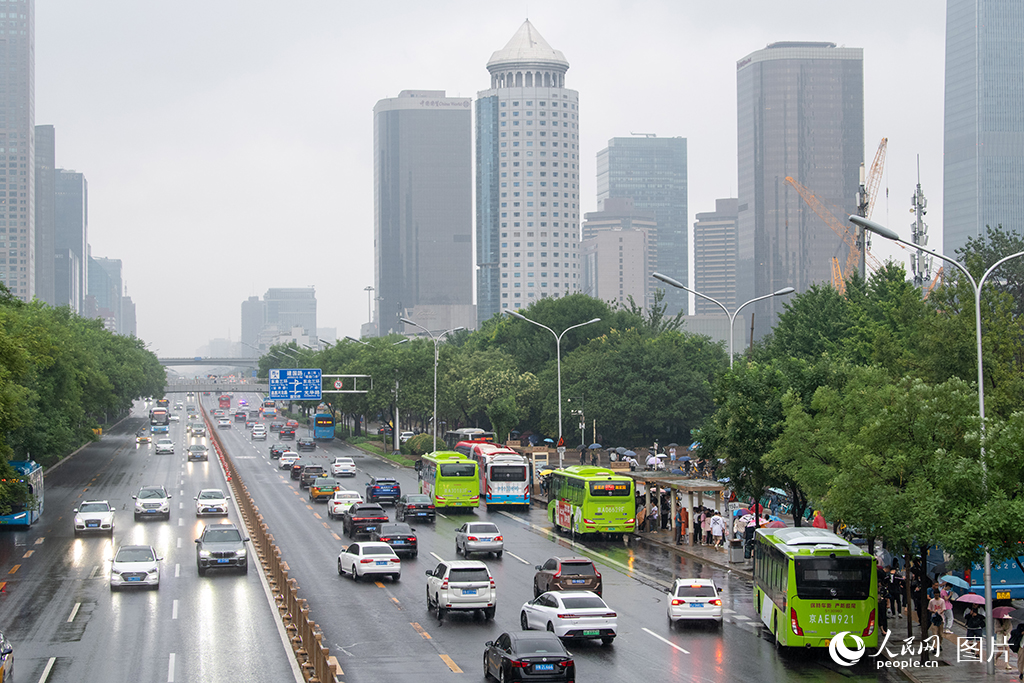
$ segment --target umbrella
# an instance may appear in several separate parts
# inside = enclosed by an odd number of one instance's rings
[[[623,455],[626,453],[627,449],[624,447],[617,447],[616,449],[615,447],[615,452],[619,454],[619,455]]]
[[[683,456],[679,458],[677,458],[677,460],[685,462],[687,462],[691,460],[690,456]]]
[[[577,450],[586,450],[587,448],[588,447],[584,444],[580,444],[576,449]]]
[[[668,457],[668,455],[661,453],[657,454],[654,456],[660,459],[663,459]]]
[[[719,482],[723,483],[727,483],[731,480],[727,477],[723,477],[723,478],[718,479]]]
[[[968,582],[961,578],[951,574],[948,574],[940,577],[940,581],[944,581],[955,586],[965,589],[971,588]]]
[[[786,528],[786,524],[780,520],[776,520],[768,523],[767,526],[769,528]]]
[[[996,619],[1010,618],[1010,614],[1016,609],[1011,606],[1002,606],[1000,607],[993,608],[993,618]]]
[[[635,452],[631,450],[626,450],[621,453],[621,454],[625,456],[633,457],[637,456]]]
[[[753,514],[755,513],[751,510],[747,508],[741,508],[738,512],[745,515],[749,514]]]
[[[544,441],[544,443],[554,443],[554,440],[550,438],[546,438],[542,441]]]
[[[601,449],[602,445],[598,443],[593,443],[588,447],[591,449]]]
[[[552,469],[546,469],[539,472],[539,476],[545,476],[550,474],[554,472],[556,470]]]
[[[751,515],[750,511],[745,509],[738,509],[733,511],[733,516],[736,517],[743,515]]]
[[[786,492],[780,489],[776,488],[769,488],[768,490],[779,495],[787,495]]]
[[[974,593],[967,593],[958,597],[956,601],[974,604],[984,604],[985,600],[983,597]]]
[[[674,442],[672,442],[665,447],[668,448],[673,448],[678,447],[678,444]]]

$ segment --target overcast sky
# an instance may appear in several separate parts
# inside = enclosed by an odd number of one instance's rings
[[[162,356],[191,356],[212,338],[239,338],[241,301],[273,287],[316,286],[319,325],[356,337],[367,316],[366,286],[373,284],[372,110],[376,102],[406,89],[442,89],[452,96],[472,97],[490,85],[486,61],[511,38],[527,15],[545,39],[571,63],[565,85],[580,92],[582,212],[596,210],[596,154],[613,137],[639,132],[688,138],[690,225],[696,213],[714,210],[714,199],[736,195],[736,61],[776,40],[812,40],[865,49],[865,158],[869,165],[882,136],[889,137],[884,189],[873,217],[909,238],[910,200],[916,182],[915,155],[921,155],[921,182],[929,200],[930,245],[941,247],[943,79],[945,2],[941,0],[807,0],[487,2],[454,0],[359,3],[336,0],[181,0],[159,3],[130,0],[36,0],[36,123],[56,125],[58,167],[84,172],[89,182],[89,239],[94,256],[123,259],[126,288],[137,305],[138,335]],[[876,241],[876,256],[892,254]]]

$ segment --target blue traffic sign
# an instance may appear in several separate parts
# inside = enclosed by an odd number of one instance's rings
[[[306,400],[322,400],[322,369],[316,368],[314,369],[269,369],[269,399]]]

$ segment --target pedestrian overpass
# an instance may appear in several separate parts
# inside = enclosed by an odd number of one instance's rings
[[[260,382],[256,380],[246,381],[198,380],[200,381],[182,381],[168,382],[164,389],[164,395],[179,393],[194,392],[198,395],[203,395],[198,392],[208,392],[212,395],[220,395],[227,392],[257,393],[268,394],[270,385],[265,381]]]
[[[198,356],[194,357],[170,358],[157,358],[162,365],[169,367],[174,366],[204,366],[258,368],[259,364],[259,358],[238,358],[216,357],[205,357]]]

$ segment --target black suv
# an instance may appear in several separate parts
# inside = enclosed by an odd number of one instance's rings
[[[307,464],[297,460],[292,466],[290,472],[291,479],[295,480],[299,480],[301,476],[302,472],[306,465]]]
[[[357,503],[350,506],[342,515],[343,530],[350,539],[361,533],[370,533],[389,521],[387,514],[380,505],[371,503]]]
[[[384,501],[389,501],[394,503],[402,496],[399,482],[395,479],[391,477],[371,477],[369,482],[366,487],[366,494],[364,498],[367,503],[376,503]]]
[[[308,488],[317,478],[329,476],[322,465],[305,465],[299,479],[301,488]]]
[[[305,451],[316,451],[316,445],[314,440],[310,438],[299,438],[296,443],[296,450],[300,452]]]
[[[276,459],[280,458],[285,449],[281,446],[273,443],[270,447],[270,456],[272,459]]]
[[[430,497],[424,494],[405,494],[395,502],[395,511],[396,521],[406,522],[415,519],[423,519],[431,522],[435,522],[435,507],[431,502]]]
[[[202,444],[193,444],[188,447],[187,454],[187,461],[198,461],[208,461],[208,449],[206,445]]]
[[[212,524],[205,527],[200,537],[195,540],[197,547],[197,566],[199,575],[204,576],[208,568],[231,567],[241,569],[242,573],[246,573],[248,565],[246,543],[250,539],[243,537],[236,525],[229,524]]]

